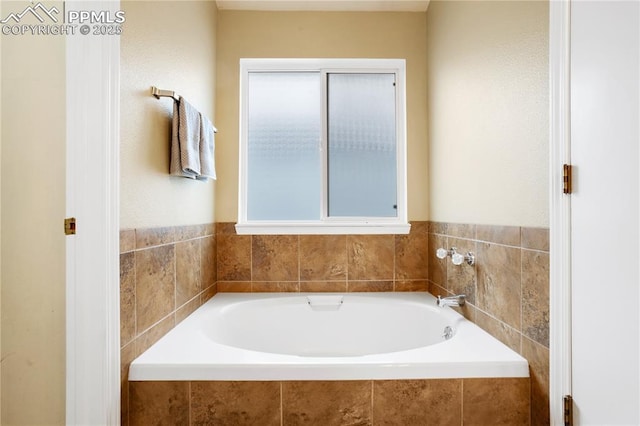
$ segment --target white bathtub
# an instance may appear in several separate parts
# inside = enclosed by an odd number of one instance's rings
[[[222,293],[216,295],[130,364],[129,381],[184,380],[356,380],[503,377],[528,377],[528,365],[525,359],[450,308],[438,308],[434,296],[427,293],[242,293]]]

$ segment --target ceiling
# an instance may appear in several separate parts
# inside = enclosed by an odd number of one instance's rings
[[[219,9],[228,10],[251,10],[274,11],[384,11],[407,12],[426,12],[430,0],[215,0]]]

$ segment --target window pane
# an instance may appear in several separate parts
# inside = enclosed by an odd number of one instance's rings
[[[320,220],[321,182],[321,115],[320,111],[321,99],[320,73],[307,72],[248,73],[249,90],[248,101],[248,165],[247,216],[249,220]]]
[[[397,173],[396,154],[395,80],[394,74],[328,74],[328,171],[329,175],[328,192],[329,216],[397,217],[396,180]]]

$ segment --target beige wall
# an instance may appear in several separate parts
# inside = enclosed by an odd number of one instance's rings
[[[432,1],[427,12],[428,53],[429,169],[430,219],[435,221],[526,226],[548,226],[548,3],[519,1]]]
[[[172,101],[168,98],[156,99],[150,95],[150,86],[171,90],[183,96],[212,120],[215,112],[216,8],[214,1],[185,1],[149,2],[125,1],[120,4],[127,16],[121,43],[121,229],[132,228],[209,223],[214,221],[215,196],[216,183],[211,181],[206,183],[178,177],[169,176],[169,147],[171,131]]]
[[[217,154],[219,180],[216,196],[216,222],[233,222],[237,221],[238,177],[238,111],[239,59],[243,57],[312,57],[405,58],[407,62],[408,186],[408,215],[410,220],[424,220],[428,219],[427,156],[426,93],[426,18],[424,13],[269,12],[223,11],[218,14],[218,27],[216,117],[219,131]]]
[[[1,225],[1,262],[3,266],[1,273],[1,341],[2,425],[65,424],[65,238],[62,230],[65,208],[65,42],[62,36],[20,36],[2,36],[2,102]],[[22,11],[30,2],[2,2],[0,16]],[[61,2],[45,2],[47,6],[55,5],[62,10]]]

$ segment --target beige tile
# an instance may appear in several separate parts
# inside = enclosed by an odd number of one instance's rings
[[[150,228],[136,229],[136,248],[138,249],[151,247],[171,243],[175,241],[175,228],[171,227],[159,227],[155,228]]]
[[[201,260],[200,243],[197,239],[184,242],[175,243],[176,263],[176,305],[178,308],[201,292],[200,275],[200,264]]]
[[[187,317],[197,309],[201,305],[200,300],[200,295],[196,295],[194,298],[189,301],[178,308],[175,313],[175,323],[176,325],[183,321]]]
[[[299,292],[299,283],[296,281],[283,282],[273,281],[265,282],[253,281],[251,292]]]
[[[475,317],[475,323],[494,337],[515,351],[520,352],[521,335],[517,330],[502,322],[490,316],[483,312],[478,310]]]
[[[216,234],[216,224],[214,223],[203,224],[204,230],[204,236],[211,236]]]
[[[148,381],[146,382],[130,382],[130,426],[169,425],[189,425],[189,383],[182,381]]]
[[[139,356],[170,331],[175,325],[175,314],[170,314],[138,337],[135,341],[136,356]]]
[[[394,235],[348,235],[347,240],[348,266],[348,281],[355,280],[392,280],[394,276]]]
[[[462,307],[452,307],[453,311],[454,310],[463,316],[470,321],[476,323],[477,312],[478,312],[477,308],[473,305],[469,303],[464,303],[466,304]]]
[[[280,395],[280,382],[207,382],[193,381],[191,385],[191,425],[208,425],[235,426],[239,425],[270,426],[268,425],[279,426],[281,418]]]
[[[198,240],[200,244],[201,255],[200,268],[201,288],[207,288],[215,283],[217,279],[217,267],[216,244],[216,236],[208,236]]]
[[[508,226],[484,225],[478,225],[476,230],[477,236],[477,240],[498,244],[520,247],[521,239],[521,234],[520,227]]]
[[[428,279],[428,235],[426,222],[413,222],[411,226],[410,234],[406,235],[395,235],[395,280],[418,279]]]
[[[432,283],[431,282],[429,290],[432,295],[445,297],[451,295],[446,289],[436,284]]]
[[[347,292],[347,285],[346,281],[301,281],[300,284],[300,292]]]
[[[298,244],[299,239],[297,235],[257,235],[252,237],[252,281],[299,281]]]
[[[522,250],[522,330],[523,334],[543,345],[549,348],[549,254],[545,252]]]
[[[545,251],[549,251],[549,228],[539,228],[521,227],[521,244],[522,248]]]
[[[446,236],[433,234],[429,234],[428,249],[428,261],[429,267],[428,276],[430,281],[442,287],[446,287],[447,283],[447,263],[450,262],[449,258],[441,259],[437,258],[436,254],[437,248],[444,248],[448,250],[448,240]]]
[[[346,235],[300,235],[300,281],[321,281],[342,280],[346,279],[347,264]]]
[[[215,223],[215,234],[218,235],[237,235],[235,228],[235,224],[231,222],[219,222]]]
[[[221,293],[226,292],[252,292],[251,284],[252,285],[251,281],[217,281],[217,291]]]
[[[446,288],[454,294],[464,294],[470,304],[476,304],[476,293],[477,277],[475,265],[469,265],[465,262],[460,265],[454,265],[450,258],[447,260],[447,281]],[[458,253],[465,255],[469,252],[476,254],[477,252],[476,242],[471,240],[467,240],[450,237],[448,239],[448,246],[451,248],[455,247]]]
[[[390,280],[386,281],[347,281],[347,292],[389,292],[393,291],[394,287],[393,281]]]
[[[200,295],[200,305],[204,304],[205,303],[209,300],[215,295],[217,294],[218,290],[218,284],[216,283],[204,290]]]
[[[135,254],[131,252],[120,254],[120,337],[121,347],[132,341],[136,335],[136,317],[135,294],[136,290],[135,281]]]
[[[443,235],[447,235],[448,227],[448,223],[444,222],[434,222],[430,221],[429,223],[428,221],[428,232],[430,233]]]
[[[237,235],[219,234],[216,236],[217,246],[216,252],[217,254],[217,279],[223,281],[251,281],[251,241],[252,237],[247,235]]]
[[[120,230],[120,253],[123,253],[135,250],[135,230],[133,229]]]
[[[531,386],[531,421],[532,425],[540,426],[550,424],[549,399],[549,350],[545,347],[523,336],[521,355],[526,358],[530,366]]]
[[[447,229],[447,236],[454,237],[466,239],[476,239],[476,224],[471,224],[449,223]]]
[[[429,285],[427,280],[396,280],[394,286],[394,291],[401,292],[425,292],[429,291]]]
[[[205,225],[185,225],[183,226],[178,226],[174,228],[174,237],[176,242],[188,240],[198,238],[204,236],[205,232]]]
[[[478,252],[476,268],[477,272],[477,303],[479,308],[511,326],[517,330],[521,330],[521,300],[522,296],[521,285],[521,249],[488,243],[478,243]]]
[[[462,379],[446,379],[444,380],[400,380],[374,381],[373,416],[376,425],[419,426],[439,426],[454,425],[459,426],[461,422],[462,406]]]
[[[336,425],[372,425],[372,381],[307,381],[305,382],[282,382],[282,391],[283,424],[289,426],[308,424],[313,425],[331,426]]]
[[[530,425],[530,387],[529,378],[514,378],[488,379],[463,379],[463,425],[493,426],[506,425]]]
[[[173,244],[135,252],[136,276],[136,327],[137,333],[142,332],[170,313],[175,310],[175,250]]]

